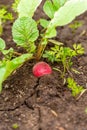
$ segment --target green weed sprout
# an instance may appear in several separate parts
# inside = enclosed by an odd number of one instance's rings
[[[74,80],[74,79],[69,77],[68,79],[67,77],[67,85],[68,83],[67,87],[72,91],[72,95],[75,97],[81,93],[83,90],[84,92],[84,90],[83,86],[77,85],[77,84]]]
[[[1,9],[0,7],[0,35],[2,35],[3,31],[3,24],[8,20],[13,20],[13,18],[12,13],[9,13],[6,8],[2,7]]]
[[[19,125],[16,123],[15,122],[12,126],[13,129],[15,129],[19,128]]]
[[[58,62],[62,63],[63,67],[63,71],[61,73],[61,77],[65,78],[63,77],[65,77],[65,73],[71,69],[73,62],[72,63],[72,58],[77,56],[80,55],[84,54],[84,48],[80,45],[82,44],[74,44],[73,47],[73,49],[69,48],[71,47],[66,47],[59,45],[55,45],[55,46],[50,48],[50,50],[46,50],[44,54],[43,53],[43,57],[49,59],[47,60],[52,62],[53,63],[55,62],[60,63]]]
[[[20,0],[14,0],[14,3],[12,4],[12,8],[16,13],[17,11],[17,7],[19,3]]]
[[[80,21],[75,20],[73,23],[69,24],[69,28],[71,28],[73,32],[76,32],[74,31],[83,25],[84,24]]]

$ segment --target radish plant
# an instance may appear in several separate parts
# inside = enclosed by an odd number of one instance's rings
[[[30,59],[32,56],[32,54],[26,53],[28,54],[23,54],[17,57],[14,55],[16,54],[14,50],[12,49],[14,48],[11,48],[7,50],[4,48],[6,47],[5,42],[4,40],[0,38],[0,51],[4,56],[5,57],[1,56],[3,57],[1,61],[0,59],[0,78],[1,76],[0,81],[0,92],[2,89],[2,85],[3,81],[7,79],[8,76],[12,74],[12,72],[22,65],[25,61]]]
[[[83,13],[87,10],[87,0],[73,0],[75,1],[69,0],[46,0],[46,1],[43,6],[43,10],[45,14],[49,17],[49,20],[44,19],[40,18],[39,21],[35,21],[33,18],[35,12],[38,6],[41,4],[42,0],[15,0],[14,6],[18,14],[18,17],[13,24],[12,28],[12,32],[13,40],[16,44],[16,45],[21,47],[25,49],[26,53],[24,54],[22,54],[16,57],[14,56],[15,52],[13,49],[11,57],[10,59],[1,58],[3,59],[0,62],[0,91],[2,88],[2,84],[5,79],[16,69],[22,65],[25,61],[31,59],[40,60],[40,59],[42,56],[46,47],[49,43],[50,40],[53,44],[56,44],[55,51],[56,49],[56,54],[58,48],[61,43],[52,39],[53,38],[57,36],[57,34],[56,27],[61,26],[63,26],[71,22],[77,16],[78,16]],[[0,41],[0,45],[2,46],[0,51],[3,53],[4,51],[9,51],[9,50],[5,50],[5,42],[1,39]],[[39,33],[38,26],[42,26],[42,29]],[[65,48],[61,47],[63,52]],[[58,53],[62,53],[59,51],[61,50],[60,47]],[[61,56],[61,60],[63,60],[62,58]],[[69,53],[69,51],[66,52]],[[64,54],[65,53],[61,54],[64,55]],[[68,49],[67,47],[66,50]]]

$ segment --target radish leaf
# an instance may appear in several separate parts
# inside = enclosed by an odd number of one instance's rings
[[[32,17],[35,11],[41,2],[43,0],[20,0],[20,2],[19,2],[17,10],[19,14],[19,17],[26,17],[24,16],[28,17]]]
[[[6,61],[0,62],[0,92],[2,89],[2,85],[3,81],[5,81],[6,80],[8,76],[10,76],[12,72],[21,66],[24,62],[32,57],[32,54],[24,54],[20,56],[11,60],[12,61]]]
[[[37,25],[35,21],[31,18],[27,17],[21,17],[23,18],[18,18],[14,23],[12,29],[12,33],[14,42],[18,43],[16,44],[19,45],[25,48],[30,48],[30,51],[32,47],[34,49],[35,48],[34,41],[38,38],[39,34],[37,27]]]
[[[5,48],[5,41],[4,40],[0,38],[0,50],[4,50]]]
[[[47,33],[50,32],[51,28],[59,26],[61,26],[65,25],[69,23],[74,19],[75,19],[75,17],[81,14],[87,10],[87,0],[73,0],[75,1],[70,0],[68,1],[64,4],[65,5],[60,8],[58,8],[60,9],[56,11],[53,18],[50,22],[47,29]]]

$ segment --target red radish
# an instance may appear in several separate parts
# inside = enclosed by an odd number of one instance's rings
[[[33,72],[34,76],[39,77],[49,74],[53,73],[52,72],[52,69],[51,68],[47,63],[42,61],[43,62],[39,62],[35,64],[33,68]]]

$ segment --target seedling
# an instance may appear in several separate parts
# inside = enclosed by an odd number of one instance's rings
[[[53,60],[51,57],[52,62],[56,61],[58,62],[62,61],[64,68],[64,74],[67,67],[68,67],[67,60],[69,61],[69,66],[71,63],[71,58],[75,55],[77,50],[81,50],[76,48],[76,51],[74,48],[74,52],[72,49],[65,47],[60,47],[58,41],[53,40],[53,39],[51,38],[56,37],[57,34],[56,27],[61,26],[63,26],[70,23],[74,18],[87,10],[87,0],[74,0],[76,1],[68,0],[46,0],[46,1],[43,7],[43,10],[45,13],[49,18],[49,20],[43,19],[39,19],[39,21],[36,21],[33,19],[34,13],[42,1],[43,0],[15,0],[16,6],[16,10],[18,14],[18,17],[13,24],[12,28],[12,32],[13,40],[17,45],[25,49],[26,54],[22,54],[17,57],[14,57],[14,54],[13,57],[8,60],[4,60],[4,57],[0,62],[1,63],[0,66],[0,89],[2,89],[2,83],[13,71],[19,67],[27,60],[33,59],[39,61],[42,56],[46,47],[49,43],[49,41],[54,44],[56,45],[54,51],[56,56]],[[42,26],[42,29],[39,33],[38,26]],[[62,55],[60,56],[58,58],[58,55]],[[70,61],[68,59],[69,57]],[[68,11],[68,16],[67,14]]]
[[[17,11],[17,7],[19,3],[20,0],[14,0],[14,3],[12,4],[12,8],[16,13]]]
[[[87,109],[86,107],[85,112],[87,115]]]
[[[75,31],[76,30],[84,24],[80,21],[76,21],[78,20],[75,21],[71,24],[68,26],[71,28],[74,33]]]
[[[19,125],[16,123],[15,122],[12,126],[13,129],[15,129],[19,128]]]
[[[70,90],[71,88],[72,94],[74,97],[78,95],[82,92],[84,91],[84,90],[83,86],[77,85],[78,84],[74,81],[75,80],[69,77],[67,80],[68,85],[67,85]]]
[[[72,49],[68,47],[61,46],[61,43],[58,47],[58,45],[56,45],[53,47],[50,48],[52,49],[45,51],[45,53],[43,55],[44,58],[46,58],[53,63],[56,62],[60,63],[58,62],[62,63],[63,67],[63,71],[58,70],[60,73],[61,71],[61,77],[64,78],[65,76],[66,71],[69,71],[71,69],[73,62],[72,63],[72,58],[78,55],[83,54],[84,54],[84,49],[81,45],[81,44],[76,45],[76,44],[73,45],[73,49]]]
[[[0,35],[2,35],[3,31],[3,24],[8,20],[13,20],[13,17],[11,13],[9,13],[5,7],[1,7],[3,8],[0,8]]]

